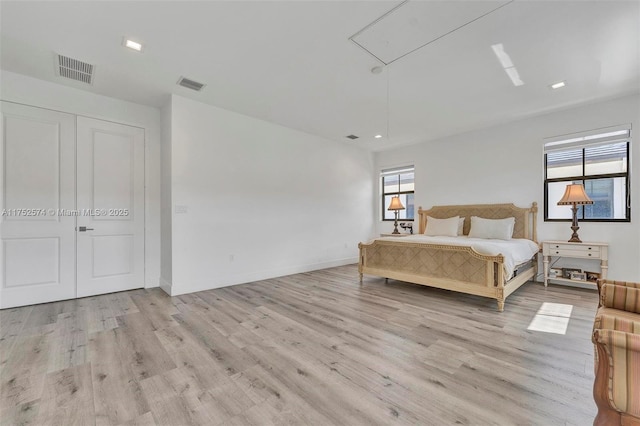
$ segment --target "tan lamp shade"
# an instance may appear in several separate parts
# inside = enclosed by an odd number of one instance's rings
[[[393,196],[390,204],[388,208],[391,211],[404,210],[405,208],[402,204],[399,197],[397,196]]]
[[[587,195],[582,184],[568,184],[564,194],[560,201],[558,201],[558,205],[575,205],[593,204],[593,202]]]

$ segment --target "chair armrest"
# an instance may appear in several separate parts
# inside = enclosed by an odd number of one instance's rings
[[[637,320],[619,317],[614,315],[600,314],[595,317],[593,330],[611,330],[640,335],[640,315]],[[596,343],[594,339],[594,343]]]
[[[600,280],[597,280],[603,284],[610,284],[629,287],[640,288],[640,282],[623,281],[606,279],[599,279]]]
[[[640,288],[640,282],[620,281],[616,280],[604,279],[599,279],[596,281],[598,290],[600,290],[603,285],[605,284],[609,284],[627,287],[638,288]]]
[[[605,346],[609,350],[606,352],[611,353],[611,349],[622,349],[629,353],[634,351],[640,355],[640,334],[628,333],[623,331],[606,329],[595,329],[593,335],[592,340],[594,344],[600,344]]]
[[[606,399],[609,405],[618,412],[628,414],[635,417],[640,417],[640,375],[638,375],[638,365],[640,365],[640,334],[634,334],[621,331],[606,329],[596,329],[593,334],[592,339],[597,349],[596,366],[596,382],[594,386],[594,397],[600,410],[601,405],[600,400]]]
[[[604,283],[600,289],[600,305],[609,308],[617,309],[640,314],[640,288],[614,285]]]

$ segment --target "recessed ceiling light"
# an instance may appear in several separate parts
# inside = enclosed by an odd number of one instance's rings
[[[377,140],[378,139],[383,138],[381,137],[383,136],[379,134],[374,136]]]
[[[564,85],[566,85],[564,81],[562,81],[551,85],[550,87],[553,89],[556,89],[561,88],[566,86]]]
[[[142,44],[129,39],[125,37],[123,41],[123,45],[126,47],[136,51],[140,52],[144,49]]]

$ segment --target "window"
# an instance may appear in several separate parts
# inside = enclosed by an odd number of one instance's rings
[[[630,155],[630,125],[626,125],[554,138],[546,139],[544,147],[545,175],[544,193],[545,211],[545,221],[563,220],[570,221],[572,216],[571,208],[557,205],[557,201],[563,196],[567,184],[575,183],[584,185],[587,194],[595,203],[578,207],[578,217],[580,221],[589,221],[626,222],[630,221],[629,159]]]
[[[400,168],[384,170],[381,172],[382,204],[382,213],[381,217],[386,221],[392,221],[396,218],[394,211],[388,211],[387,209],[391,202],[392,197],[399,196],[405,210],[399,210],[399,220],[414,220],[414,165]]]

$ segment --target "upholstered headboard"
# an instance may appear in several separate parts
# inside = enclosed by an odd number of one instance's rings
[[[435,206],[428,210],[418,209],[419,233],[423,234],[426,228],[427,216],[442,219],[456,216],[465,217],[464,228],[464,235],[468,235],[470,228],[471,216],[476,216],[489,219],[501,219],[509,217],[515,217],[515,223],[514,227],[513,238],[526,238],[537,242],[537,233],[536,229],[537,215],[537,203],[533,202],[531,208],[523,208],[517,207],[513,204],[492,204],[470,205]]]

